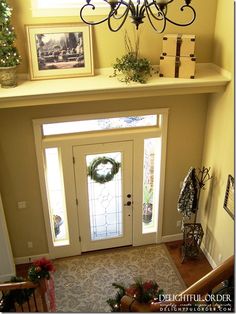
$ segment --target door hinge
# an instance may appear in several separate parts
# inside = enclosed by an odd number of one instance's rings
[[[78,199],[76,197],[76,204],[78,207]]]
[[[72,161],[73,159],[73,164],[75,164],[75,157],[73,155]]]
[[[81,242],[81,236],[79,236],[79,242]]]

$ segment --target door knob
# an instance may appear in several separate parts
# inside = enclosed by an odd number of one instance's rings
[[[131,194],[127,194],[127,198],[131,198]]]
[[[125,206],[131,206],[132,202],[130,201],[129,201],[125,204],[123,205]]]

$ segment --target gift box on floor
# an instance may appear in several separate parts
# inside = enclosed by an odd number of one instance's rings
[[[177,56],[190,57],[194,57],[195,53],[195,42],[196,36],[194,35],[170,34],[166,34],[163,38],[163,44],[162,55],[165,56]]]
[[[187,78],[194,79],[195,75],[196,62],[196,58],[194,57],[171,56],[163,56],[163,54],[160,58],[160,77],[164,77],[183,78]]]

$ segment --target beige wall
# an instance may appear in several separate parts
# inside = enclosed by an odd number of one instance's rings
[[[194,0],[193,4],[197,12],[197,18],[194,24],[185,28],[181,28],[168,24],[166,29],[166,33],[174,33],[183,32],[187,34],[196,34],[197,38],[196,47],[196,54],[198,62],[212,62],[212,50],[216,8],[217,0],[209,0],[205,1],[199,0]],[[20,72],[27,72],[28,66],[26,50],[27,51],[24,25],[29,24],[56,23],[79,22],[79,17],[65,17],[43,18],[32,18],[31,9],[31,0],[9,0],[9,4],[14,8],[12,22],[15,27],[18,38],[17,45],[22,56],[22,63],[19,69]],[[95,68],[110,67],[117,57],[121,56],[124,51],[124,47],[123,40],[124,34],[123,30],[116,33],[108,31],[106,23],[95,27],[93,33]],[[161,52],[162,42],[162,36],[154,32],[149,25],[146,17],[146,23],[140,26],[141,34],[141,54],[150,59],[153,64],[159,64],[159,57]],[[179,7],[175,3],[182,4],[182,1],[176,1],[171,5],[170,16],[176,16],[180,12]],[[124,25],[131,37],[134,31],[134,26],[129,21]]]
[[[234,253],[234,221],[223,208],[224,198],[228,174],[234,175],[234,83],[233,80],[223,95],[215,95],[210,97],[207,115],[207,119],[204,148],[203,165],[207,166],[211,166],[214,179],[208,187],[206,191],[202,193],[201,212],[201,221],[204,226],[205,232],[205,236],[203,242],[208,252],[216,264],[220,263],[219,255],[222,255],[222,261]],[[231,72],[233,77],[234,61],[234,0],[227,1],[227,6],[224,0],[218,1],[217,15],[217,19],[215,31],[214,58],[214,62],[220,66]]]
[[[187,170],[192,165],[198,166],[201,164],[204,129],[207,105],[207,95],[189,95],[187,96],[174,96],[129,100],[109,101],[74,104],[43,106],[14,109],[2,109],[0,113],[0,154],[1,158],[0,167],[0,185],[13,251],[15,257],[44,253],[48,251],[45,230],[39,184],[32,124],[32,119],[44,117],[50,117],[86,113],[130,110],[147,108],[170,107],[169,120],[166,173],[164,205],[164,214],[163,235],[174,234],[181,232],[176,227],[176,221],[181,218],[177,212],[176,205],[179,192],[179,184]],[[28,205],[27,209],[17,209],[17,201],[26,200]],[[27,241],[33,241],[34,249],[27,249]]]

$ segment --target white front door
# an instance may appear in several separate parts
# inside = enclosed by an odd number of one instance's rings
[[[81,246],[82,252],[128,245],[132,245],[132,171],[133,145],[133,141],[124,141],[122,142],[117,142],[87,145],[75,146],[73,148],[75,177],[77,198],[80,235]]]

